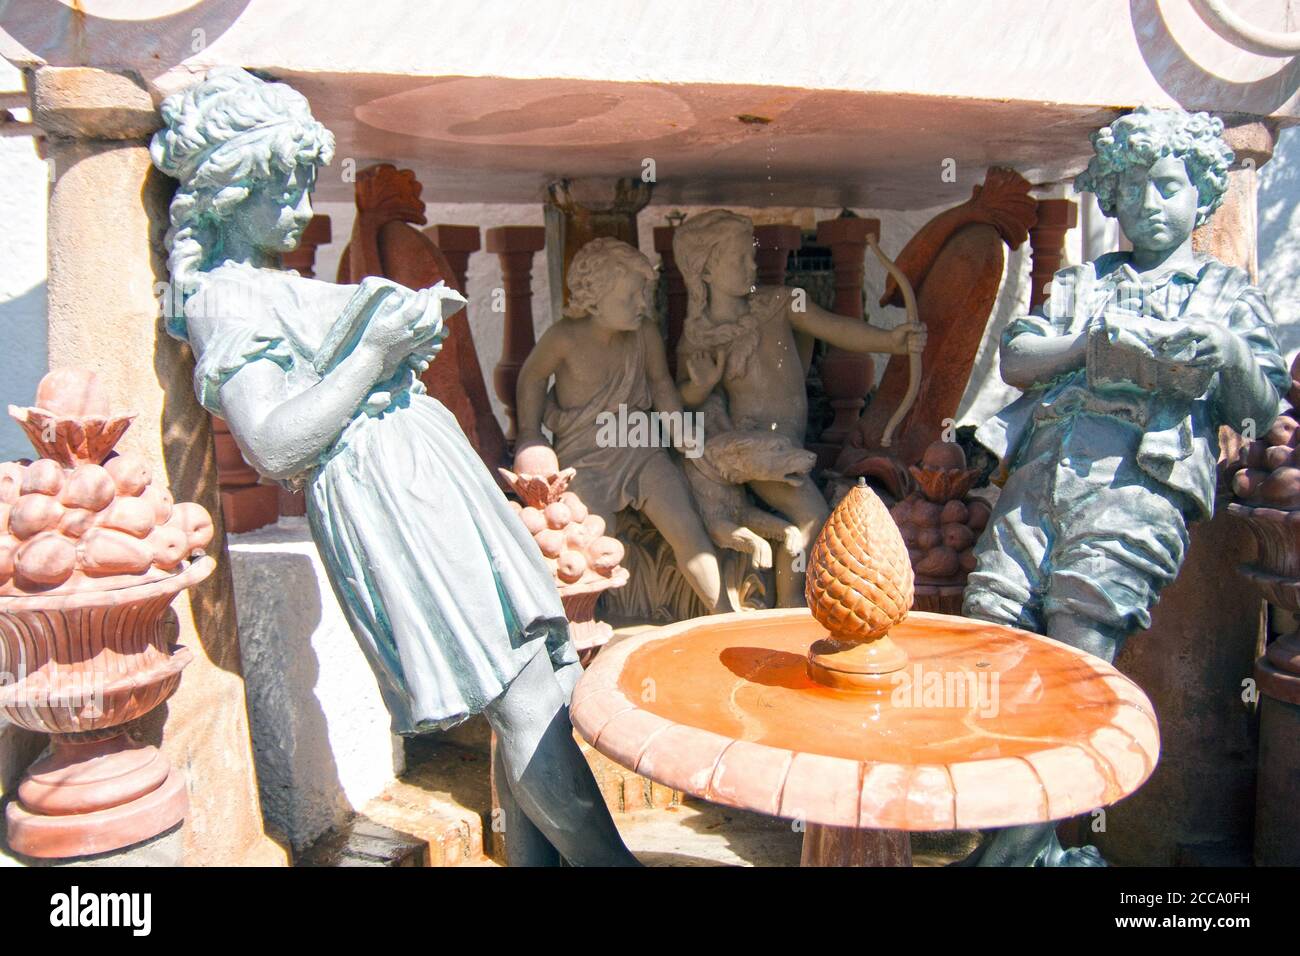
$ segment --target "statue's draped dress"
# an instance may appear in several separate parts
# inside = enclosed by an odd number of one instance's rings
[[[407,369],[372,391],[374,398],[356,411],[318,464],[294,481],[305,485],[309,525],[337,596],[372,667],[398,733],[414,733],[452,726],[491,703],[538,652],[547,653],[567,694],[578,674],[577,658],[553,579],[538,548],[444,405],[426,395],[414,371]],[[195,387],[205,408],[221,416],[220,387],[249,362],[273,362],[283,370],[290,396],[319,383],[311,358],[357,288],[227,262],[206,275],[185,310],[208,309],[219,320],[191,324],[190,341],[196,355]]]

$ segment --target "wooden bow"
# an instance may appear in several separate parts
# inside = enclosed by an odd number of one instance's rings
[[[911,410],[917,399],[921,383],[922,353],[909,351],[909,383],[904,397],[884,428],[880,441],[880,446],[886,448],[891,445],[894,431]],[[919,320],[914,290],[908,278],[898,266],[884,254],[874,236],[868,234],[867,243],[884,268],[894,279],[903,297],[906,315],[910,325],[923,328]]]

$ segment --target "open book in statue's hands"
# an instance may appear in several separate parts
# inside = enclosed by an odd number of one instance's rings
[[[1107,312],[1089,328],[1086,369],[1089,387],[1128,384],[1150,392],[1169,393],[1182,398],[1197,398],[1206,391],[1215,373],[1214,369],[1190,364],[1197,355],[1196,338],[1182,334],[1185,330],[1182,323],[1120,312]]]
[[[436,355],[446,334],[444,320],[465,306],[465,298],[441,282],[430,288],[414,291],[382,277],[365,277],[329,331],[313,360],[314,371],[323,376],[353,351],[364,336],[366,328],[382,306],[394,295],[408,301],[400,307],[417,315],[409,329],[412,334],[412,349],[410,362],[419,372]]]

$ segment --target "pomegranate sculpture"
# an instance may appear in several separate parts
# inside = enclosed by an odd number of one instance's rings
[[[978,470],[967,468],[965,455],[960,446],[952,442],[936,441],[926,449],[920,466],[910,467],[913,490],[893,507],[890,513],[898,525],[916,576],[915,607],[919,610],[959,614],[967,575],[976,567],[972,547],[987,523],[991,509],[983,499],[967,497],[979,474]]]
[[[169,606],[177,594],[208,577],[216,563],[203,553],[214,533],[210,516],[199,504],[175,503],[141,457],[112,450],[131,422],[131,416],[113,416],[93,372],[61,369],[46,376],[38,387],[35,407],[9,409],[41,455],[37,461],[0,463],[0,714],[20,727],[53,735],[51,752],[30,767],[6,812],[9,844],[17,852],[36,857],[82,856],[120,848],[159,834],[183,820],[187,807],[185,783],[156,748],[131,739],[126,727],[174,694],[191,651],[171,644],[176,632]]]
[[[570,633],[584,667],[613,633],[609,624],[594,620],[596,602],[604,590],[625,586],[630,574],[621,564],[625,548],[617,539],[605,535],[605,520],[590,511],[576,494],[567,490],[576,473],[574,468],[560,470],[554,452],[549,447],[535,446],[521,455],[516,464],[529,470],[516,473],[501,467],[499,472],[521,501],[511,501],[511,508],[519,515],[553,572],[570,627]]]

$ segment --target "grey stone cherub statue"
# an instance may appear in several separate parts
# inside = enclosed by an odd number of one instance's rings
[[[1130,632],[1150,625],[1150,608],[1179,571],[1189,543],[1188,524],[1213,516],[1219,427],[1266,430],[1290,381],[1265,297],[1242,270],[1193,253],[1192,232],[1215,212],[1227,188],[1232,153],[1222,138],[1223,123],[1205,113],[1139,108],[1092,135],[1094,156],[1074,187],[1096,193],[1102,211],[1117,218],[1133,248],[1057,272],[1042,312],[1012,321],[1001,339],[1002,378],[1026,393],[979,429],[976,437],[1001,458],[1005,482],[986,530],[976,546],[977,565],[964,592],[964,615],[1039,632],[1112,662]],[[981,865],[1098,865],[1094,848],[1062,851],[1049,824],[1000,830],[983,848]]]
[[[447,727],[482,711],[499,737],[495,767],[511,864],[634,865],[572,735],[566,702],[580,671],[560,598],[539,552],[448,410],[425,394],[418,377],[440,348],[444,320],[465,301],[442,284],[417,292],[380,278],[342,286],[278,270],[278,255],[293,249],[312,216],[310,196],[319,168],[333,157],[333,136],[312,117],[307,100],[291,88],[228,67],[164,101],[151,153],[159,170],[178,180],[167,239],[173,294],[167,316],[169,332],[190,344],[196,357],[195,387],[203,405],[225,419],[248,461],[268,478],[305,486],[310,527],[337,596],[378,680],[396,731],[409,734]]]

